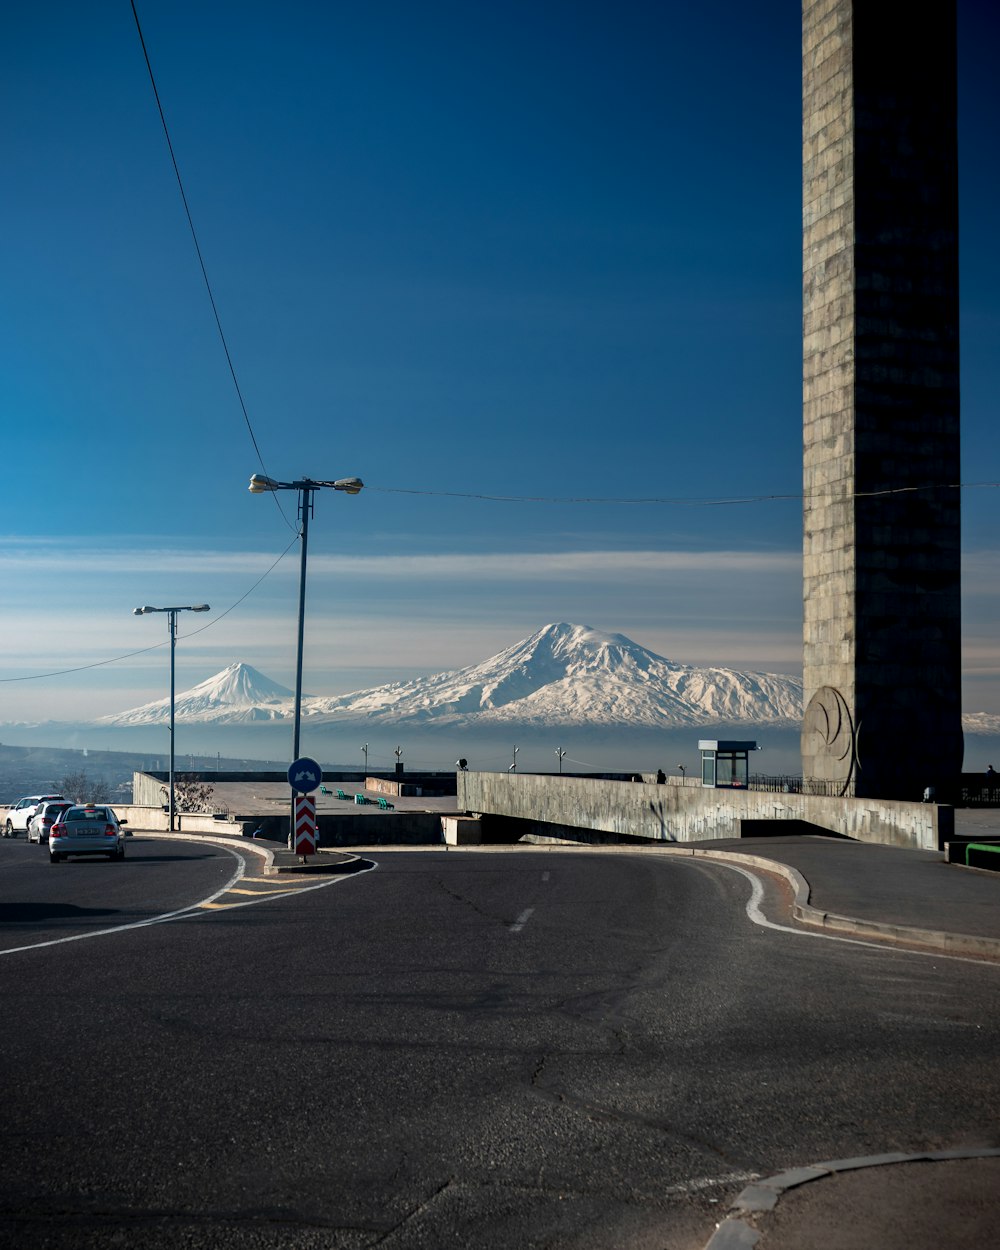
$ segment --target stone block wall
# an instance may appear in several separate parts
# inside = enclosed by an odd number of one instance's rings
[[[952,0],[918,10],[891,0],[805,0],[803,7],[803,304],[804,680],[803,773],[808,778],[854,786],[856,795],[883,797],[948,785],[960,772],[960,550],[956,85],[955,12]]]

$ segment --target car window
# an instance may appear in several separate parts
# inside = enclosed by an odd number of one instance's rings
[[[106,808],[100,807],[88,807],[78,806],[69,808],[65,816],[65,821],[97,821],[106,822],[111,819]]]

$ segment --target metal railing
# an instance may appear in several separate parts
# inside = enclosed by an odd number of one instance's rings
[[[849,782],[806,779],[800,776],[790,775],[773,776],[757,774],[751,774],[747,788],[752,791],[773,793],[800,794],[833,797],[855,797],[855,784],[853,779]]]

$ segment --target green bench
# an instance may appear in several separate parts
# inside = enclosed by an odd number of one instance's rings
[[[394,806],[386,799],[381,797],[378,800],[379,807],[383,810],[394,810]]]
[[[1000,853],[1000,845],[993,843],[984,843],[970,842],[965,845],[965,866],[969,866],[969,851]],[[995,866],[1000,870],[1000,862]]]
[[[343,789],[338,789],[336,793],[339,800],[347,800],[348,796]]]

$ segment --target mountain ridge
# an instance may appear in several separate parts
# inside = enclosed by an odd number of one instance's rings
[[[476,725],[679,727],[718,723],[791,724],[801,718],[802,684],[798,678],[775,674],[679,664],[648,650],[626,636],[562,622],[550,624],[483,661],[454,670],[334,696],[304,696],[302,703],[302,721],[315,726],[384,723],[456,727]],[[226,724],[282,720],[293,716],[293,693],[242,662],[236,663],[175,698],[175,720]],[[102,725],[160,724],[168,714],[169,700],[160,700],[99,719]]]

